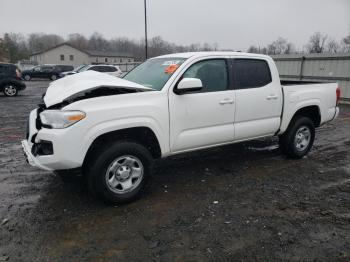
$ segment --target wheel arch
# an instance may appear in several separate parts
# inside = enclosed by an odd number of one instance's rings
[[[159,141],[155,133],[151,128],[143,126],[133,127],[116,130],[105,133],[100,135],[93,140],[88,149],[83,162],[83,168],[90,161],[97,149],[98,150],[102,150],[106,144],[113,141],[124,140],[131,140],[136,142],[146,147],[150,152],[153,158],[157,159],[161,157],[162,153]]]
[[[284,133],[288,128],[293,120],[294,119],[299,116],[304,116],[310,118],[313,123],[315,127],[319,127],[321,125],[322,117],[321,113],[321,109],[318,103],[311,103],[309,104],[301,105],[294,110],[289,116],[282,119],[281,127],[280,130],[279,134]]]

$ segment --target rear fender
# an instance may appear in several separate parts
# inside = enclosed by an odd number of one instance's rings
[[[301,101],[294,105],[295,104],[289,104],[285,106],[284,111],[282,117],[281,125],[278,134],[280,134],[284,133],[287,129],[291,121],[296,114],[300,109],[312,106],[317,106],[318,109],[322,120],[322,113],[320,109],[321,107],[321,101],[318,99],[312,99],[305,101]]]

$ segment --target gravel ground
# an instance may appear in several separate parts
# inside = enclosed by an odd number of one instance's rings
[[[35,107],[49,83],[44,81],[27,82],[28,88],[16,98],[8,98],[0,95],[0,261],[172,261],[295,260],[350,261],[350,106],[342,106],[340,117],[335,121],[317,130],[315,145],[308,156],[300,160],[289,160],[281,155],[275,139],[255,141],[177,156],[158,162],[155,174],[151,177],[145,195],[136,202],[121,206],[107,206],[91,197],[87,192],[80,178],[75,178],[69,183],[64,183],[53,174],[31,167],[25,162],[19,141],[24,137],[25,124],[29,111]]]

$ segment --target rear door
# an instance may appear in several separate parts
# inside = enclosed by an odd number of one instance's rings
[[[3,84],[6,77],[7,79],[8,73],[8,65],[2,64],[0,64],[0,92],[2,87],[3,87]]]
[[[42,66],[37,66],[33,68],[31,74],[30,74],[32,78],[39,77],[43,76],[42,75]]]
[[[269,61],[262,59],[238,58],[231,60],[232,64],[231,68],[233,77],[236,100],[235,107],[235,121],[234,125],[235,131],[235,140],[243,140],[263,136],[272,135],[279,129],[280,123],[280,119],[282,108],[282,91],[279,79],[274,79],[271,73]]]
[[[228,69],[229,59],[217,58],[198,61],[189,66],[180,78],[198,78],[202,81],[203,87],[201,91],[179,95],[174,93],[172,88],[169,92],[170,130],[170,147],[172,152],[178,152],[230,142],[234,140],[234,129],[233,125],[234,119],[234,90],[230,89],[230,85]]]
[[[8,65],[2,64],[0,64],[0,81],[6,76],[8,75]]]

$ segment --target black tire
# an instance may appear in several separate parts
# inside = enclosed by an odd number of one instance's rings
[[[118,141],[113,144],[103,147],[95,152],[94,157],[88,159],[92,159],[91,163],[87,163],[88,166],[84,168],[89,190],[93,195],[96,195],[109,203],[118,204],[130,202],[138,198],[143,190],[146,182],[151,172],[153,159],[151,154],[144,146],[132,141]],[[119,172],[123,172],[129,166],[129,175],[133,187],[129,191],[123,192],[115,192],[125,190],[122,185],[125,181],[119,181],[117,178],[119,169],[123,169]],[[139,161],[141,163],[142,175],[134,180],[133,176],[132,165],[136,164]],[[119,164],[119,161],[122,161],[124,157],[130,157],[137,160],[132,164]],[[111,183],[106,180],[113,179],[119,184],[112,189]],[[117,170],[115,170],[111,173],[107,172],[111,166],[116,166]],[[129,180],[124,177],[123,179]]]
[[[299,159],[306,155],[311,149],[314,141],[315,135],[315,129],[314,124],[310,118],[302,116],[295,116],[292,120],[288,128],[284,134],[279,137],[279,143],[281,151],[288,157],[295,159]],[[303,139],[305,137],[306,140],[304,146],[302,142],[297,142],[299,139],[295,137],[302,132]],[[309,138],[308,144],[306,141],[308,140],[307,137]]]
[[[28,75],[24,75],[23,78],[25,81],[30,81],[31,79],[32,78]]]
[[[52,74],[50,78],[53,82],[54,81],[58,79],[58,76],[54,74],[53,75]]]
[[[4,95],[9,97],[13,97],[18,95],[18,87],[12,84],[6,84],[3,89],[3,91]]]

